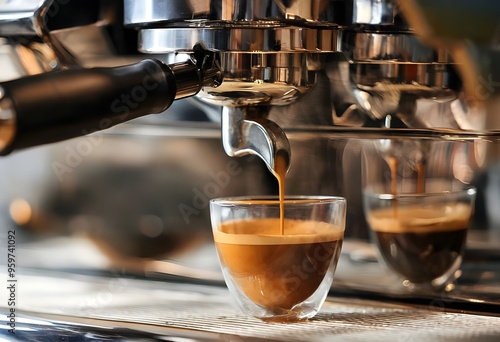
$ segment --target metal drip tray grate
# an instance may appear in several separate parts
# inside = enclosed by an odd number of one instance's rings
[[[333,298],[324,308],[323,312],[310,321],[290,324],[268,323],[240,316],[232,310],[225,310],[215,305],[209,311],[201,310],[196,313],[190,308],[194,303],[184,303],[184,308],[180,305],[176,305],[176,309],[161,307],[127,307],[128,314],[117,314],[116,310],[96,315],[96,318],[108,320],[121,320],[148,324],[165,325],[172,327],[245,337],[251,337],[287,341],[331,341],[331,337],[340,336],[345,340],[362,341],[385,341],[390,340],[405,341],[439,339],[460,340],[474,340],[481,338],[500,336],[500,319],[496,318],[455,314],[434,313],[423,311],[381,308],[376,308],[381,304],[360,301],[353,304],[335,303]]]
[[[292,323],[266,323],[256,319],[244,316],[232,306],[229,294],[225,288],[175,283],[168,283],[120,278],[79,277],[75,279],[66,279],[55,277],[25,276],[20,279],[20,308],[26,313],[81,323],[91,321],[95,324],[103,326],[133,326],[144,331],[160,331],[164,329],[177,329],[195,334],[206,333],[207,337],[231,341],[244,341],[258,339],[289,341],[329,341],[336,336],[344,341],[406,341],[439,340],[462,341],[497,341],[500,337],[500,317],[434,311],[403,305],[395,305],[366,300],[333,297],[328,299],[321,311],[315,318],[306,322]]]

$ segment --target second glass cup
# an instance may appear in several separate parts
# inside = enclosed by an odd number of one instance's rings
[[[409,290],[452,290],[454,286],[453,282],[460,276],[460,268],[467,238],[467,233],[473,213],[476,190],[468,185],[471,180],[466,170],[471,170],[466,152],[472,150],[466,142],[444,141],[439,139],[395,138],[389,139],[375,140],[364,145],[362,165],[363,175],[363,205],[366,218],[381,261],[402,280],[402,284]]]
[[[372,231],[380,256],[388,267],[402,278],[403,285],[411,289],[417,288],[438,289],[444,288],[453,283],[461,266],[462,258],[476,193],[475,189],[470,189],[432,193],[424,193],[384,194],[364,193],[364,205],[368,223]]]
[[[311,318],[317,313],[324,302],[331,286],[342,244],[345,226],[346,200],[340,197],[306,197],[286,198],[284,208],[284,228],[280,224],[280,207],[278,198],[242,198],[213,199],[210,204],[211,218],[215,243],[224,277],[231,294],[244,313],[266,320],[284,321]]]

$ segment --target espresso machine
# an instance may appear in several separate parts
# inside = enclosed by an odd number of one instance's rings
[[[486,257],[482,245],[474,249],[476,258],[495,259],[500,219],[497,214],[499,202],[500,118],[500,79],[497,19],[500,7],[492,1],[407,0],[71,0],[0,0],[0,153],[16,155],[18,150],[87,135],[101,137],[97,131],[111,129],[120,139],[133,129],[140,132],[146,125],[153,136],[180,130],[177,122],[159,121],[157,113],[166,118],[180,108],[177,103],[189,105],[188,112],[200,111],[204,116],[204,122],[191,122],[190,127],[210,125],[220,131],[210,149],[222,148],[227,156],[247,158],[241,166],[273,175],[276,157],[283,156],[287,165],[287,193],[295,195],[341,195],[348,198],[347,237],[368,240],[368,234],[361,201],[361,173],[364,145],[369,144],[372,152],[380,157],[394,156],[407,158],[409,164],[434,160],[441,162],[428,174],[451,177],[455,183],[478,186],[478,200],[473,227],[487,236],[491,243]],[[204,204],[210,195],[203,185],[186,185],[188,195],[182,198],[188,209],[180,218],[188,222],[192,213],[209,210]],[[84,168],[87,151],[77,141],[62,148],[65,169],[52,169],[64,178],[78,168],[67,162],[75,151]],[[122,154],[125,160],[129,153],[96,145],[90,151],[101,163]],[[277,193],[274,177],[269,177],[252,189],[261,193]],[[367,283],[361,285],[346,278],[345,286],[370,291]],[[257,181],[254,175],[244,178],[235,173],[231,182]],[[146,146],[150,155],[164,151],[154,142]],[[221,176],[203,179],[227,190],[233,186],[220,186]],[[80,218],[71,222],[92,227],[100,224]],[[125,150],[133,151],[137,140],[122,143]],[[351,255],[354,261],[371,257],[360,252]],[[232,159],[221,159],[224,170],[228,170]],[[205,136],[205,132],[194,129],[189,136]],[[148,227],[155,227],[155,218],[147,217]],[[203,143],[199,148],[201,159],[208,145]],[[221,175],[210,166],[205,173]],[[464,304],[463,298],[453,297],[456,303]],[[237,188],[241,196],[249,188]]]
[[[228,156],[258,155],[272,173],[276,154],[285,155],[289,169],[292,154],[286,131],[319,134],[337,134],[345,138],[424,137],[440,137],[449,141],[465,139],[487,141],[500,127],[496,112],[497,85],[494,4],[472,4],[470,10],[490,26],[478,25],[466,30],[456,25],[469,9],[465,3],[455,11],[446,11],[447,2],[431,5],[424,1],[246,1],[92,1],[84,4],[77,1],[17,1],[0,4],[0,31],[5,62],[1,96],[1,152],[6,155],[13,150],[62,140],[98,131],[147,114],[163,112],[177,99],[197,95],[193,103],[221,125],[222,144]],[[489,146],[484,153],[489,162],[482,161],[471,169],[485,169],[497,158],[496,147]],[[398,148],[398,143],[383,147],[386,152]]]
[[[166,327],[186,338],[250,336],[270,339],[305,340],[348,333],[351,338],[394,340],[397,328],[422,341],[433,335],[421,335],[432,326],[436,334],[458,340],[454,332],[499,334],[497,320],[499,303],[500,189],[500,76],[498,47],[500,4],[488,0],[55,0],[0,0],[0,189],[0,227],[17,228],[20,265],[43,274],[27,274],[21,310],[53,318],[120,327],[127,321],[156,332]],[[287,195],[338,195],[348,198],[345,240],[332,292],[344,306],[327,305],[325,313],[337,315],[333,321],[326,315],[290,330],[288,325],[262,325],[237,317],[226,307],[227,297],[214,256],[207,201],[214,197],[276,194],[275,161],[278,156],[287,161]],[[393,156],[402,162],[401,173],[412,175],[423,166],[430,178],[446,179],[456,187],[476,186],[477,200],[461,276],[455,290],[448,293],[409,293],[393,286],[391,277],[380,273],[363,210],[364,173],[368,166],[383,164]],[[386,305],[390,301],[426,307],[430,313]],[[189,287],[199,283],[212,286],[209,290]],[[78,301],[66,300],[74,287]],[[104,280],[86,279],[87,275],[105,275]],[[82,233],[92,241],[90,245],[79,240]],[[53,325],[44,324],[41,337]],[[198,332],[209,331],[216,335],[202,336]],[[63,277],[45,277],[62,271]],[[370,298],[370,302],[355,302],[360,298]],[[482,315],[466,316],[468,310]]]
[[[341,127],[365,127],[431,129],[486,132],[496,130],[494,115],[482,114],[482,99],[472,90],[465,93],[470,101],[461,99],[464,88],[461,80],[465,79],[469,89],[476,89],[479,83],[471,74],[479,75],[487,90],[494,96],[494,71],[485,66],[479,71],[474,58],[485,47],[472,44],[476,50],[462,47],[465,36],[451,47],[439,43],[429,48],[410,27],[402,13],[406,3],[359,1],[310,1],[306,3],[275,1],[254,2],[200,2],[124,1],[123,5],[96,1],[86,5],[46,1],[18,2],[3,4],[2,33],[5,48],[17,59],[11,62],[25,74],[43,74],[30,79],[13,81],[2,86],[2,104],[3,154],[12,149],[65,139],[104,128],[150,113],[164,111],[173,100],[196,94],[201,101],[224,107],[221,119],[224,149],[229,156],[251,153],[259,155],[272,170],[273,155],[282,150],[290,154],[286,138],[279,126],[287,126],[287,114],[276,114],[278,125],[266,119],[309,91],[325,77],[330,89],[328,108],[298,120],[308,124]],[[138,32],[137,48],[144,60],[152,53],[167,64],[172,58],[189,55],[186,62],[168,68],[146,62],[129,70],[124,69],[89,71],[88,66],[103,64],[123,64],[129,52],[124,45],[131,45],[135,36],[126,30]],[[417,100],[456,101],[452,118],[421,118],[417,110]],[[114,117],[94,127],[78,127],[78,121],[91,121],[88,112],[101,119],[111,111]],[[147,82],[162,82],[157,74],[165,73],[166,84],[153,91],[147,89]],[[59,114],[42,128],[44,117],[55,117],[48,113],[74,113],[68,119]],[[29,86],[46,90],[37,98],[21,98],[37,92]],[[75,101],[94,97],[94,108]],[[79,11],[78,20],[68,20],[70,10]],[[24,134],[39,137],[32,142],[24,142]],[[77,128],[57,130],[58,125],[67,126],[69,122]],[[124,30],[116,21],[122,10]],[[31,113],[40,113],[38,118],[31,124]],[[449,52],[454,49],[458,63]],[[155,99],[165,93],[163,102]],[[95,93],[85,94],[90,86]],[[96,100],[104,102],[102,110]],[[421,24],[422,19],[409,18]],[[495,57],[493,52],[482,57]],[[59,69],[68,71],[48,73]]]

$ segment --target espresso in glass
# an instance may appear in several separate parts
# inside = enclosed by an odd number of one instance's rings
[[[367,216],[368,222],[373,232],[381,256],[389,268],[399,274],[407,281],[413,284],[430,284],[435,285],[437,279],[457,270],[460,265],[470,219],[472,211],[471,205],[466,203],[435,203],[425,206],[425,200],[421,194],[421,204],[416,204],[392,206],[369,211]],[[447,279],[442,279],[443,285]]]
[[[285,313],[314,294],[325,278],[333,276],[333,271],[330,266],[337,263],[341,251],[343,232],[332,228],[329,224],[321,222],[290,220],[285,220],[285,234],[281,235],[278,230],[280,226],[278,219],[257,219],[239,222],[227,222],[213,235],[222,266],[230,276],[238,290],[253,302],[277,314]]]
[[[282,206],[278,198],[258,199],[232,198],[211,200],[211,212],[214,240],[224,278],[231,294],[242,311],[248,314],[265,320],[282,321],[291,321],[313,317],[319,311],[329,292],[341,250],[345,226],[345,216],[346,200],[339,197],[319,196],[315,197],[289,198],[284,201],[285,214],[284,221],[281,210]]]

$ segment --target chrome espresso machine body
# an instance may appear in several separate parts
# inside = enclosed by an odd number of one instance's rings
[[[222,146],[228,156],[258,155],[273,173],[276,154],[284,155],[288,161],[290,182],[286,192],[293,194],[341,194],[349,199],[348,235],[367,238],[360,200],[361,142],[379,142],[376,154],[405,155],[409,147],[418,158],[431,158],[432,153],[441,153],[444,161],[454,160],[454,170],[443,172],[461,183],[476,183],[483,187],[483,216],[476,223],[482,229],[500,225],[494,209],[498,202],[497,190],[489,190],[495,183],[500,154],[498,146],[500,125],[498,89],[500,85],[497,18],[500,8],[493,1],[364,0],[108,0],[21,0],[0,3],[0,45],[2,62],[0,90],[0,149],[4,155],[13,149],[33,146],[86,134],[151,113],[163,112],[173,100],[197,94],[189,105],[203,111],[211,121],[220,122]],[[139,66],[119,67],[137,62]]]

